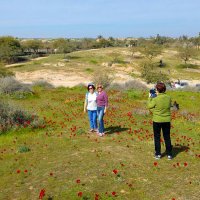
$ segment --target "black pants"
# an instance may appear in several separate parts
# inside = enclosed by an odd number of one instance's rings
[[[153,122],[154,139],[155,147],[155,154],[157,155],[161,155],[161,146],[160,142],[161,134],[161,128],[162,130],[164,139],[166,148],[166,151],[167,155],[172,155],[172,148],[170,134],[170,122],[162,122],[164,123]]]

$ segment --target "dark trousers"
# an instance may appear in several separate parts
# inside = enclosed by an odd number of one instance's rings
[[[161,146],[160,142],[161,134],[161,128],[162,130],[165,143],[166,151],[167,155],[172,155],[172,148],[170,134],[170,122],[162,122],[164,123],[153,122],[154,139],[155,149],[155,154],[157,155],[161,155]]]

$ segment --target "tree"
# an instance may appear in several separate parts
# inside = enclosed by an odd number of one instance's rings
[[[169,78],[167,74],[166,74],[161,71],[156,70],[154,64],[150,61],[145,61],[145,62],[141,64],[141,77],[145,79],[145,80],[149,85],[149,83],[164,82],[169,82]]]
[[[72,44],[69,39],[60,38],[58,39],[53,42],[53,46],[57,53],[62,53],[64,54],[64,58],[66,54],[72,52],[74,49],[75,48]]]
[[[96,41],[94,39],[84,38],[80,43],[80,49],[90,49],[95,47],[95,45]]]
[[[113,46],[111,47],[115,46],[115,39],[113,37],[109,37],[108,39],[109,43],[109,46]]]
[[[200,35],[197,37],[191,38],[191,42],[193,43],[197,50],[199,50],[200,48]]]
[[[0,62],[2,62],[11,63],[16,61],[18,56],[21,52],[21,46],[18,40],[12,37],[8,36],[6,37],[0,37]]]
[[[103,36],[102,35],[98,35],[97,38],[97,39],[101,40],[99,39],[103,39]]]
[[[133,58],[135,52],[136,53],[138,51],[137,44],[137,40],[130,40],[129,45],[130,50],[132,58]]]
[[[160,54],[161,54],[162,50],[162,48],[157,45],[153,44],[149,43],[151,44],[146,45],[141,49],[141,53],[150,61],[154,60],[152,59],[154,58]]]
[[[49,53],[53,53],[53,43],[49,41],[45,41],[43,44],[43,48],[46,49],[46,53],[49,54]]]
[[[196,55],[196,51],[195,50],[191,45],[187,44],[186,45],[179,48],[179,54],[180,58],[184,61],[185,65],[186,65],[189,60]]]
[[[26,51],[32,53],[34,53],[36,55],[39,51],[39,50],[43,48],[43,44],[41,40],[37,40],[36,39],[32,40],[27,40],[23,42],[22,41],[22,46],[25,52]]]
[[[167,43],[167,37],[162,36],[161,37],[158,33],[155,39],[154,38],[154,43],[158,45],[165,45],[163,44]]]
[[[92,78],[92,82],[96,84],[102,84],[104,88],[106,88],[110,86],[114,79],[115,75],[112,71],[104,69],[100,70],[94,72],[96,73],[94,73]]]

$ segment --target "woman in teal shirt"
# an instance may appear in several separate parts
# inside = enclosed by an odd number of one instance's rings
[[[172,158],[172,148],[170,135],[170,131],[171,123],[170,125],[171,119],[171,114],[170,110],[171,106],[171,100],[170,96],[166,95],[165,90],[166,92],[166,87],[164,83],[158,83],[156,86],[156,91],[157,97],[153,98],[152,99],[149,95],[148,104],[148,108],[152,111],[153,115],[153,128],[154,134],[155,154],[155,158],[160,160],[161,156],[161,144],[160,146],[161,128],[162,130],[165,143],[167,156],[170,161]]]

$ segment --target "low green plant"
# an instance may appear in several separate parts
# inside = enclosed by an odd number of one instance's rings
[[[0,79],[0,94],[12,94],[16,92],[32,93],[32,91],[30,85],[25,84],[21,83],[18,81],[13,77],[5,77]]]
[[[36,81],[31,85],[34,87],[40,87],[46,89],[50,89],[54,88],[54,86],[46,81],[42,80],[38,80],[40,81]]]
[[[89,61],[91,62],[89,63],[96,64],[99,62],[97,60],[93,59]]]
[[[9,130],[13,128],[24,128],[28,127],[33,128],[40,128],[44,126],[44,121],[40,119],[39,118],[37,115],[33,114],[22,109],[17,106],[11,105],[5,102],[1,101],[0,102],[0,134]]]
[[[25,146],[20,146],[18,152],[21,153],[25,153],[31,151],[31,149],[29,147]]]
[[[89,73],[92,73],[94,70],[90,68],[86,68],[86,70],[85,71]]]

